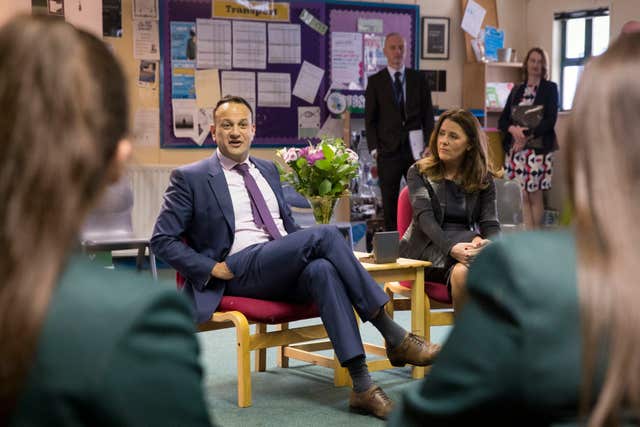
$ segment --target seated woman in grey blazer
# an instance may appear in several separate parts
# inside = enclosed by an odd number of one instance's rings
[[[466,294],[466,278],[469,265],[477,254],[489,243],[488,237],[500,231],[497,215],[495,186],[488,164],[486,136],[481,129],[478,120],[470,113],[461,109],[447,111],[441,115],[429,143],[430,156],[417,161],[408,171],[407,180],[413,213],[413,219],[400,243],[400,254],[405,257],[430,261],[434,264],[427,273],[427,278],[432,281],[446,283],[450,290],[456,312],[463,305]]]
[[[129,115],[124,73],[103,42],[57,18],[42,16],[20,16],[0,29],[0,273],[0,425],[19,426],[179,426],[210,426],[202,390],[202,371],[198,361],[198,349],[188,303],[170,289],[159,286],[142,276],[106,270],[72,254],[80,227],[106,185],[117,180],[132,148],[126,138]]]
[[[580,81],[562,147],[567,154],[565,166],[570,201],[573,207],[575,229],[564,231],[516,233],[490,245],[475,261],[469,273],[469,299],[428,377],[408,389],[401,406],[393,417],[391,426],[461,426],[476,425],[509,426],[623,426],[640,424],[640,290],[637,267],[640,248],[640,175],[638,166],[640,162],[640,33],[622,35],[601,55],[588,60]]]

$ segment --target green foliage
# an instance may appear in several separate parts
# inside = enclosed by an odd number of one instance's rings
[[[285,148],[278,150],[277,154],[283,161],[287,167],[278,164],[281,180],[290,184],[298,192],[306,197],[319,196],[328,196],[339,197],[348,189],[350,181],[358,175],[359,165],[358,157],[355,152],[345,147],[343,140],[339,138],[323,137],[317,145],[312,145],[302,148]]]

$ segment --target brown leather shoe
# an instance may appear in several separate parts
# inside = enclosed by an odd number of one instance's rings
[[[432,343],[427,343],[423,338],[412,333],[408,333],[400,345],[391,349],[387,348],[386,352],[389,360],[392,365],[400,368],[406,364],[410,364],[416,366],[426,366],[432,364],[440,350],[440,345]]]
[[[382,419],[387,419],[388,416],[393,409],[393,402],[378,385],[373,384],[367,391],[357,393],[352,391],[349,402],[349,405],[352,410],[365,414],[371,414]]]

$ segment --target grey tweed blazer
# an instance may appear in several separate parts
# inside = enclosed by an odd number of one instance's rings
[[[404,257],[431,261],[434,267],[444,267],[448,255],[452,247],[457,243],[448,239],[443,231],[444,215],[446,208],[446,197],[444,180],[434,181],[422,175],[415,164],[408,171],[407,180],[413,213],[412,221],[400,243],[400,255]],[[486,238],[501,231],[497,217],[497,208],[495,183],[489,175],[489,185],[486,189],[466,194],[466,212],[471,229],[476,230],[481,237]]]

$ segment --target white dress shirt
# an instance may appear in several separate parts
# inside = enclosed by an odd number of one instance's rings
[[[216,154],[220,160],[228,187],[232,202],[235,221],[235,231],[234,240],[229,255],[236,253],[249,246],[255,244],[270,241],[270,235],[263,229],[256,226],[252,213],[249,194],[245,186],[243,178],[239,171],[233,169],[238,163],[226,157],[217,149]],[[266,180],[255,166],[247,159],[244,163],[248,164],[250,173],[255,180],[264,198],[270,213],[278,229],[282,236],[287,236],[280,213],[278,203],[275,194]]]

